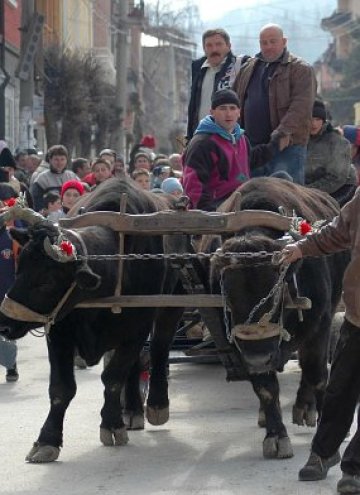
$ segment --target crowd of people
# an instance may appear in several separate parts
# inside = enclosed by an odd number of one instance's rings
[[[71,157],[63,144],[51,146],[43,158],[36,150],[16,150],[13,155],[4,141],[0,141],[0,200],[3,208],[9,198],[24,193],[29,206],[54,222],[65,216],[81,196],[90,193],[103,182],[113,177],[129,177],[138,188],[154,193],[189,196],[189,207],[213,211],[241,184],[253,177],[272,176],[322,190],[331,195],[344,208],[333,227],[284,250],[284,260],[289,263],[305,255],[318,255],[338,249],[356,248],[357,214],[360,161],[360,128],[353,125],[334,128],[326,103],[317,94],[317,85],[313,69],[306,61],[288,51],[286,38],[280,26],[268,23],[259,33],[260,52],[254,56],[233,54],[229,34],[221,28],[207,30],[202,37],[204,55],[192,63],[192,82],[188,112],[187,145],[182,153],[175,152],[168,155],[157,153],[157,138],[147,133],[132,149],[127,159],[115,150],[105,148],[95,157]],[[340,340],[341,344],[331,377],[323,414],[308,462],[299,475],[301,480],[324,479],[329,468],[340,460],[338,448],[351,423],[360,390],[357,372],[358,358],[353,362],[360,334],[360,321],[353,319],[346,317]],[[358,445],[359,429],[354,440],[350,443],[341,465],[344,475],[338,486],[340,493],[360,492],[360,455]],[[5,230],[0,236],[0,297],[5,294],[14,277],[17,248]],[[0,361],[7,369],[6,380],[17,380],[16,345],[3,339],[0,343]],[[347,401],[342,395],[352,381],[352,400]],[[344,421],[341,428],[334,423]],[[338,403],[347,407],[337,408]]]

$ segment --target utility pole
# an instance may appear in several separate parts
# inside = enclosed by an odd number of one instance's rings
[[[5,67],[5,18],[4,1],[0,0],[0,139],[5,139],[6,135],[5,117],[5,90],[8,83],[10,79],[10,77]]]
[[[125,123],[127,96],[127,82],[128,62],[129,44],[128,40],[129,36],[129,21],[128,17],[129,11],[129,0],[117,0],[115,5],[117,16],[116,51],[116,94],[115,98],[116,114],[116,125],[113,133],[112,146],[117,151],[123,154],[125,150]]]

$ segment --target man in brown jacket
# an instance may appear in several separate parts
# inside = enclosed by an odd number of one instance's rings
[[[286,149],[279,153],[265,166],[254,171],[253,176],[264,175],[269,175],[279,171],[286,171],[296,183],[304,184],[304,169],[306,158],[306,147],[309,136],[313,102],[316,95],[316,80],[312,67],[303,60],[290,53],[286,48],[287,40],[284,36],[281,27],[275,24],[270,24],[263,27],[260,32],[260,46],[261,52],[253,58],[249,59],[241,66],[240,71],[235,80],[233,88],[239,96],[241,105],[241,110],[240,126],[244,128],[252,146],[260,144],[265,144],[280,136],[288,136],[290,144]]]
[[[287,245],[283,251],[282,262],[291,263],[305,256],[319,256],[344,250],[351,249],[351,260],[344,275],[343,286],[343,298],[345,306],[345,319],[340,331],[340,335],[331,369],[330,378],[326,389],[323,408],[317,430],[312,442],[310,457],[305,465],[299,472],[299,480],[304,481],[312,481],[325,479],[329,468],[340,462],[339,447],[350,429],[360,394],[360,286],[359,282],[360,272],[360,187],[353,198],[342,208],[339,215],[329,224],[323,227],[320,231],[312,233],[296,243]],[[358,428],[344,452],[341,462],[341,467],[343,475],[337,486],[337,491],[343,494],[360,493],[360,424],[358,418]]]

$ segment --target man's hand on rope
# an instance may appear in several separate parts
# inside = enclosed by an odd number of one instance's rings
[[[281,252],[280,264],[285,263],[285,264],[289,264],[294,262],[301,258],[302,258],[302,253],[297,243],[293,243],[295,244],[288,244]]]

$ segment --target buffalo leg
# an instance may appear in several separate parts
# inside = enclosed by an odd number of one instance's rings
[[[125,445],[128,441],[125,424],[123,420],[120,404],[120,398],[123,387],[130,371],[138,358],[140,350],[137,346],[130,348],[127,345],[126,348],[117,348],[114,352],[111,358],[101,376],[102,381],[104,385],[104,404],[101,412],[100,439],[103,444],[107,446],[118,445]],[[137,387],[139,382],[137,381]]]
[[[317,332],[313,331],[313,338],[305,343],[300,345],[298,350],[299,362],[302,372],[301,379],[296,399],[293,410],[293,423],[300,425],[316,426],[316,421],[321,412],[328,375],[327,367],[328,345],[328,341],[330,329],[330,319],[324,316],[318,327]]]
[[[250,379],[254,390],[260,401],[261,407],[265,415],[265,419],[266,435],[263,444],[263,454],[265,458],[288,458],[293,456],[293,452],[286,428],[282,421],[281,412],[279,402],[279,383],[275,372],[250,375]]]
[[[71,340],[64,339],[64,335],[54,332],[50,334],[48,341],[48,350],[51,370],[50,375],[49,395],[50,401],[50,410],[36,442],[26,458],[28,462],[39,463],[50,462],[56,460],[60,452],[60,448],[63,442],[63,424],[66,411],[71,401],[76,393],[76,384],[74,374],[74,346]]]
[[[147,402],[146,414],[149,422],[154,425],[159,425],[167,423],[169,416],[168,379],[167,367],[170,349],[176,330],[179,321],[183,313],[183,308],[168,308],[159,310],[155,324],[154,332],[152,336],[150,345],[151,359],[150,387]]]
[[[142,351],[139,357],[131,368],[126,381],[124,389],[125,395],[123,419],[128,430],[137,430],[144,429],[144,397],[140,389],[141,383],[140,379],[145,365],[145,356],[146,352]]]

